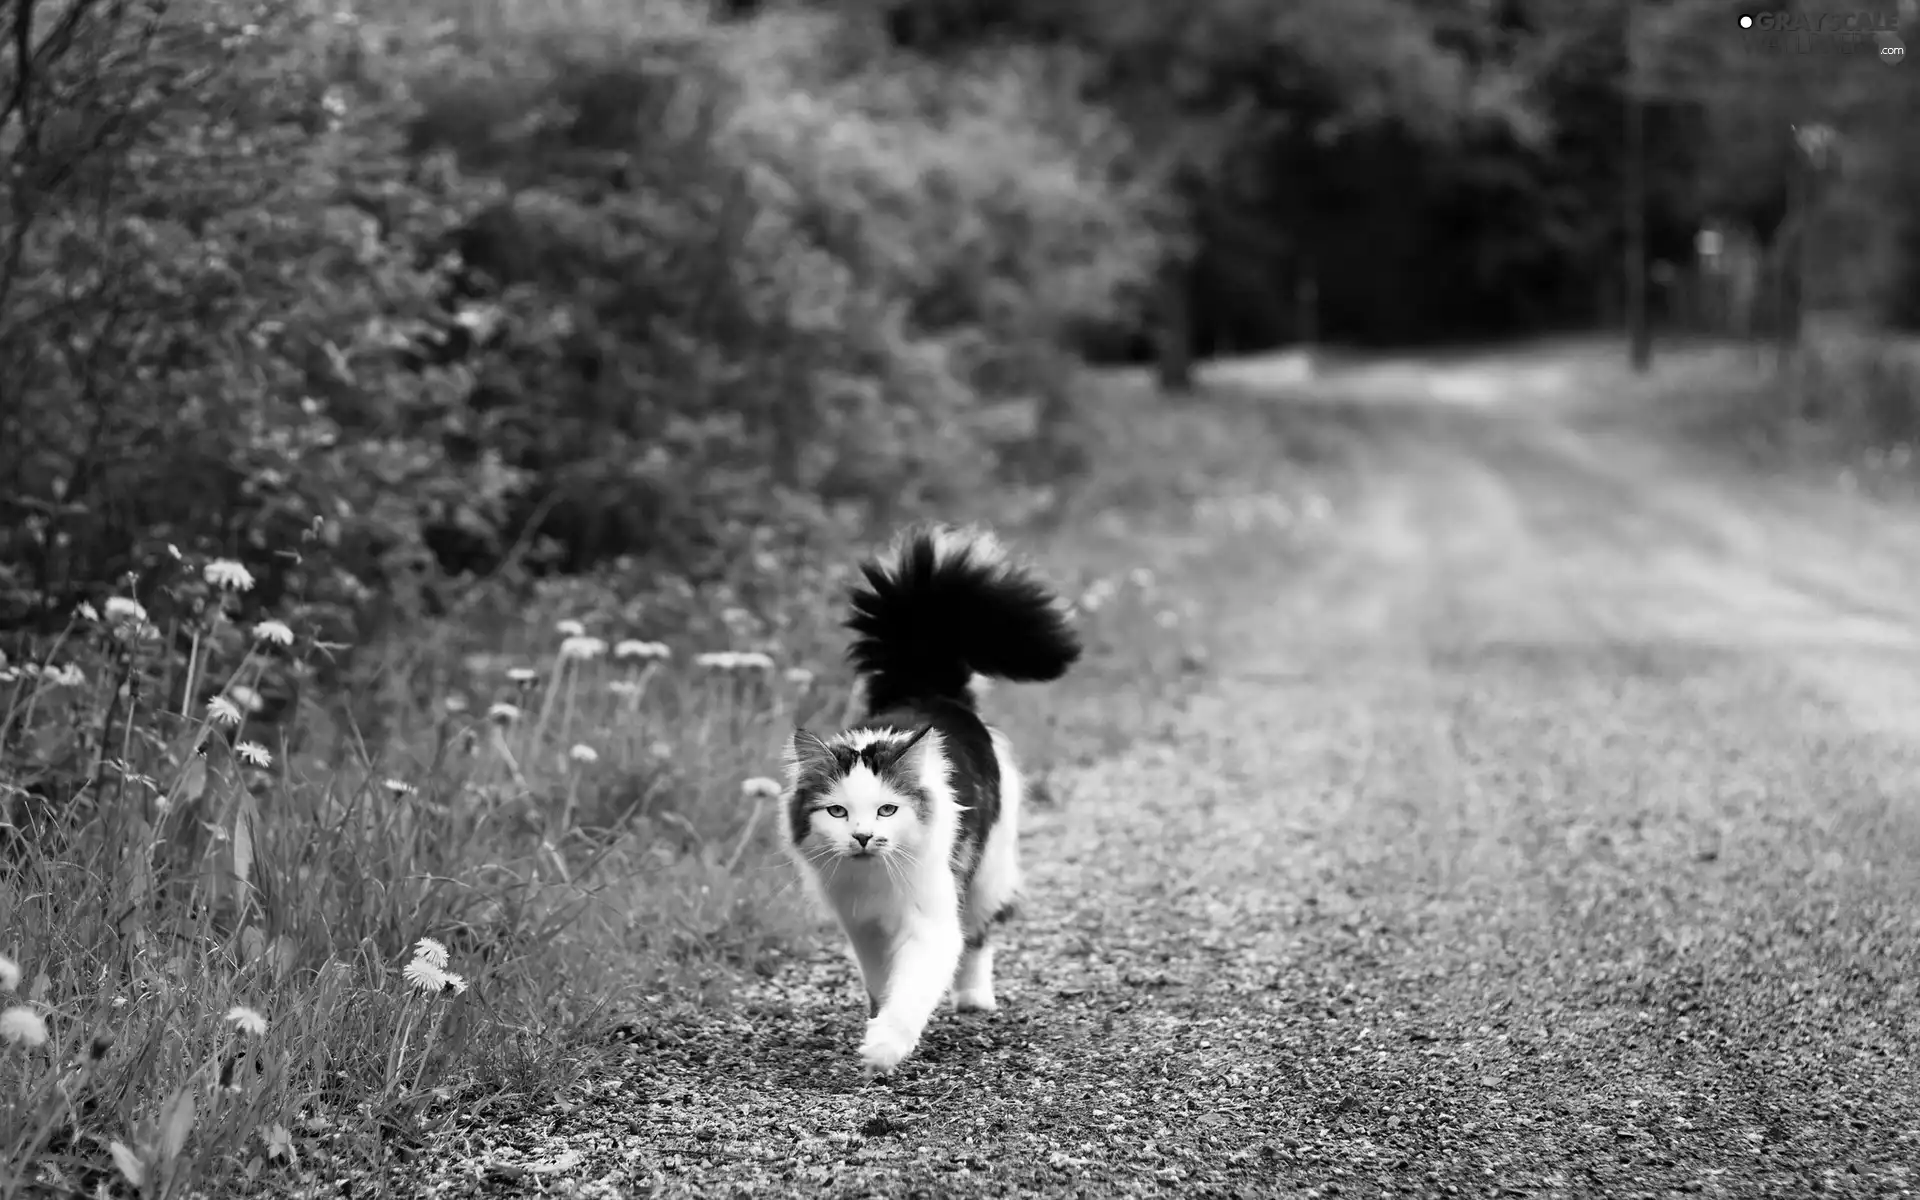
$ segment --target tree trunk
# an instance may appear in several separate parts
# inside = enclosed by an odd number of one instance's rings
[[[1185,256],[1171,256],[1161,267],[1156,287],[1156,353],[1157,379],[1160,390],[1168,394],[1184,394],[1193,391],[1194,373],[1191,309],[1191,263]]]

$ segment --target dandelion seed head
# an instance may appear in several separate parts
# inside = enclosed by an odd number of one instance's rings
[[[753,777],[744,781],[741,788],[743,795],[750,799],[778,798],[783,789],[777,781],[768,777]]]
[[[0,1040],[30,1048],[41,1046],[48,1040],[48,1032],[45,1022],[37,1012],[25,1006],[14,1006],[0,1013]]]
[[[271,766],[272,756],[266,748],[255,742],[249,741],[240,743],[234,747],[235,753],[243,762],[256,767],[263,768]]]
[[[576,638],[586,636],[586,630],[584,624],[576,619],[564,619],[557,622],[555,628],[557,633],[563,638]]]
[[[268,1021],[256,1010],[247,1006],[234,1006],[226,1013],[225,1020],[236,1028],[241,1033],[257,1037],[264,1036],[268,1028]]]
[[[570,758],[577,763],[590,764],[598,761],[599,755],[593,747],[584,743],[577,743],[571,747],[568,753]]]
[[[437,968],[444,969],[449,964],[449,953],[443,942],[433,938],[422,938],[416,942],[414,949],[415,958],[429,963]]]
[[[205,580],[211,585],[220,589],[238,592],[251,591],[255,582],[254,577],[244,565],[230,559],[217,559],[208,563],[203,572]]]
[[[21,970],[17,963],[7,956],[0,955],[0,991],[11,992],[18,987],[21,977]]]
[[[498,702],[491,705],[488,711],[488,717],[497,723],[504,725],[517,721],[521,714],[521,710],[517,706],[503,702]]]
[[[603,639],[583,635],[567,637],[562,643],[560,653],[565,658],[585,660],[597,658],[605,654],[607,650],[607,644]]]
[[[269,619],[256,624],[253,631],[254,636],[257,640],[285,647],[293,645],[294,633],[287,624],[278,620]]]
[[[237,726],[243,718],[237,705],[228,696],[215,696],[207,702],[206,709],[208,717],[217,724],[229,726]]]
[[[105,614],[108,620],[120,624],[143,625],[147,620],[147,611],[138,601],[126,597],[114,596],[107,599],[104,606]]]

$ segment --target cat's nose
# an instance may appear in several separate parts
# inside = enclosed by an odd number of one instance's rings
[[[867,846],[873,835],[869,833],[854,833],[852,836],[860,845],[863,849]]]

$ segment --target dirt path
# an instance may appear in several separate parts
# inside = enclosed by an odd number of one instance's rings
[[[558,1114],[540,1130],[550,1153],[576,1155],[563,1172],[496,1181],[601,1194],[910,1196],[1174,1194],[1897,1195],[1920,1186],[1920,618],[1920,518],[1834,492],[1705,473],[1614,419],[1603,431],[1585,419],[1598,397],[1576,356],[1370,368],[1271,401],[1341,458],[1332,514],[1312,535],[1199,520],[1187,536],[1141,539],[1171,604],[1194,604],[1212,654],[1198,675],[1140,674],[1141,651],[1122,647],[1048,696],[1008,698],[1021,729],[1057,722],[1056,805],[1038,811],[1027,845],[1031,899],[1003,957],[1003,1012],[939,1021],[920,1059],[891,1083],[861,1088],[850,1067],[860,1014],[850,969],[824,950],[745,994],[727,1047],[642,1054],[590,1104],[619,1122]],[[476,1172],[437,1166],[438,1191],[473,1192]]]

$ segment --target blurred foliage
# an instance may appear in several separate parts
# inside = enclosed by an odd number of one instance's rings
[[[58,627],[77,601],[124,586],[150,599],[173,547],[244,558],[262,578],[252,604],[300,599],[299,615],[336,635],[396,629],[460,602],[446,581],[486,571],[577,572],[618,560],[646,565],[649,580],[711,581],[778,541],[975,495],[1048,436],[1070,382],[1060,331],[1117,312],[1153,254],[1151,183],[1124,179],[1125,131],[1076,96],[1074,60],[1037,51],[954,68],[901,58],[865,23],[800,12],[723,25],[682,0],[553,4],[478,0],[371,9],[306,2],[43,0],[13,7],[11,30],[32,49],[0,65],[6,226],[0,281],[0,627]]]

